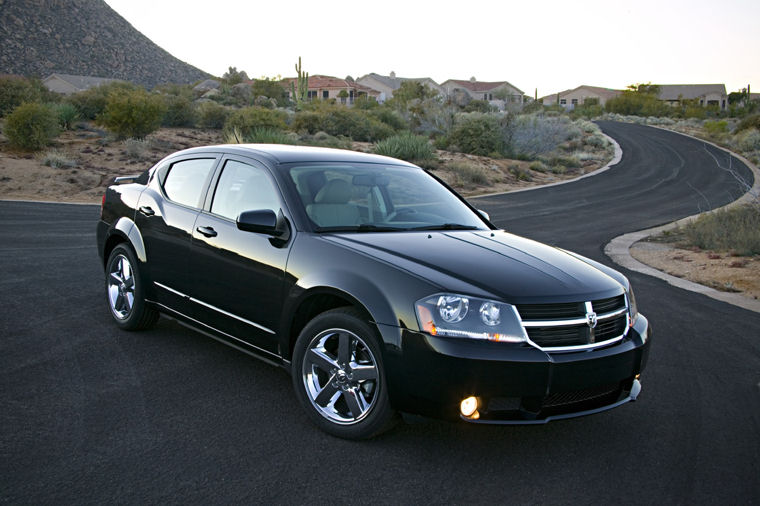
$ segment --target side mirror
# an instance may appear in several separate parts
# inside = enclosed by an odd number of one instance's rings
[[[268,235],[275,237],[280,237],[287,231],[287,227],[284,223],[284,217],[282,227],[278,227],[278,216],[273,210],[250,210],[241,212],[236,221],[237,227],[240,230]]]
[[[486,212],[483,210],[477,209],[478,213],[484,218],[488,221],[490,222],[490,215]]]

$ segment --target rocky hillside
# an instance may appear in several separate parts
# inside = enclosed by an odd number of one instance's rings
[[[70,74],[121,79],[151,87],[163,83],[190,83],[208,77],[208,74],[174,57],[139,32],[102,0],[0,0],[0,74],[16,74],[43,78],[54,72]]]

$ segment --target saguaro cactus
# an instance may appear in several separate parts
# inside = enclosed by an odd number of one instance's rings
[[[291,95],[296,103],[296,107],[300,108],[301,104],[307,100],[308,96],[308,79],[309,75],[308,72],[302,72],[301,58],[299,55],[298,63],[295,67],[297,74],[296,80],[291,82]]]

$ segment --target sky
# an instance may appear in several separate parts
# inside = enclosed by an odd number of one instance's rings
[[[448,79],[476,79],[480,81],[508,81],[528,95],[544,96],[584,84],[619,89],[638,83],[669,84],[725,84],[729,93],[749,86],[760,93],[760,0],[639,0],[624,2],[616,0],[534,0],[520,4],[502,0],[482,0],[478,2],[387,0],[376,2],[344,2],[233,0],[106,0],[107,4],[150,39],[177,58],[219,77],[231,66],[246,71],[250,78],[296,76],[295,65],[300,55],[304,71],[343,78],[350,76],[357,78],[372,72],[387,76],[392,70],[400,77],[432,77],[438,84]]]

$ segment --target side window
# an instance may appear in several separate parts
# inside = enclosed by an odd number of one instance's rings
[[[203,189],[206,181],[216,159],[211,158],[209,159],[197,159],[180,161],[172,165],[163,183],[163,189],[169,199],[174,202],[184,205],[194,207],[199,207]]]
[[[249,210],[259,210],[270,209],[276,212],[280,210],[280,202],[276,188],[264,169],[259,168],[233,160],[228,160],[225,164],[215,192],[211,208],[212,213],[235,220],[241,212]]]

